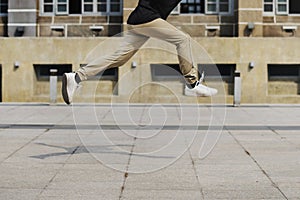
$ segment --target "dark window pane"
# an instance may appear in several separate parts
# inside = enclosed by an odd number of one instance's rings
[[[264,5],[264,11],[267,12],[272,12],[273,10],[273,5]]]
[[[104,4],[105,5],[100,4],[99,6],[98,4],[98,12],[106,12],[107,10],[106,9],[106,5]]]
[[[87,12],[93,12],[93,5],[84,5],[84,11]]]
[[[211,76],[232,77],[235,69],[235,65],[229,64],[215,64],[217,65],[211,64],[200,64],[199,66],[198,64],[198,69],[201,74],[204,70],[206,76],[209,77]]]
[[[66,5],[58,5],[58,12],[65,12],[67,9]]]
[[[33,65],[36,76],[38,81],[45,81],[49,80],[50,74],[50,69],[56,69],[58,70],[57,75],[59,79],[61,78],[63,74],[67,72],[71,72],[72,70],[72,64],[35,64]]]
[[[52,14],[53,10],[53,6],[51,5],[45,5],[44,8],[44,12],[51,12]]]
[[[207,9],[208,9],[209,12],[216,12],[216,8],[217,8],[215,4],[209,4]]]
[[[194,13],[195,9],[194,10],[194,6],[189,6],[189,13]]]
[[[111,4],[111,12],[120,12],[120,5],[116,4]]]
[[[287,10],[287,5],[278,5],[278,11],[281,12],[286,12]]]
[[[299,74],[299,65],[269,65],[268,68],[269,77],[274,76],[298,76]]]
[[[220,12],[229,12],[229,8],[228,4],[221,4],[220,7]]]

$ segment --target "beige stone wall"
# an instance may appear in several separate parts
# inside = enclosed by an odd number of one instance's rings
[[[243,37],[250,37],[248,36],[257,37],[261,37],[263,34],[262,22],[263,20],[263,7],[262,0],[255,0],[247,1],[239,0],[238,9],[238,36]],[[248,24],[250,23],[254,23],[255,27],[253,31],[248,30]]]
[[[194,50],[196,63],[236,64],[236,68],[241,72],[242,82],[242,103],[300,103],[299,82],[268,82],[267,64],[300,64],[299,52],[298,46],[300,39],[296,38],[283,38],[279,40],[275,38],[252,38],[195,38],[197,42]],[[49,81],[37,81],[33,66],[35,64],[72,64],[75,71],[82,63],[86,63],[88,53],[95,58],[99,56],[114,52],[118,47],[121,38],[0,38],[0,59],[2,67],[2,97],[4,102],[49,102]],[[232,103],[232,84],[208,80],[207,84],[220,89],[220,95],[213,99],[207,98],[201,98],[197,99],[183,96],[183,83],[179,81],[153,81],[151,75],[150,64],[160,63],[177,64],[177,59],[174,46],[151,39],[132,59],[119,69],[119,84],[113,81],[85,81],[76,102],[141,102],[146,103],[155,102],[174,103],[178,102],[193,103],[197,101],[201,103],[220,102]],[[131,61],[137,62],[137,68],[131,69]],[[248,65],[251,61],[255,62],[255,67],[251,70]],[[19,69],[14,69],[14,64],[17,60],[20,64]],[[63,101],[58,91],[58,103]],[[118,91],[113,94],[113,89],[118,85]],[[284,86],[290,87],[290,92],[284,90]],[[59,81],[57,90],[60,91],[61,81]]]
[[[299,27],[300,20],[300,16],[292,16],[278,15],[276,16],[264,16],[263,19],[264,24],[263,31],[263,36],[266,37],[300,37],[300,30],[299,32],[300,25]],[[298,29],[294,32],[288,32],[282,29],[284,25],[291,25],[296,27]]]
[[[76,16],[39,16],[38,19],[37,36],[40,37],[64,36],[73,37],[91,37],[96,35],[88,27],[95,25],[100,25],[104,27],[104,30],[100,32],[97,36],[112,36],[120,33],[122,30],[123,16],[90,16],[78,15]],[[51,25],[64,25],[66,32],[63,34],[59,32],[51,30]]]

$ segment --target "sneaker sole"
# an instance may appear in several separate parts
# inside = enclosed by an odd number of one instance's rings
[[[194,93],[196,92],[185,91],[184,95],[186,96],[197,97],[207,97],[205,95],[201,95]]]
[[[70,104],[68,95],[67,90],[67,77],[64,73],[63,75],[62,80],[62,93],[63,99],[65,102],[65,103],[69,105]]]

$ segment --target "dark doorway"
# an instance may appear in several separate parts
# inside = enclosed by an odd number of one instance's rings
[[[300,4],[299,0],[290,0],[289,5],[289,13],[292,14],[299,14],[300,12]]]
[[[72,3],[69,3],[69,14],[81,14],[82,10],[81,4],[82,6],[82,0],[72,0]]]

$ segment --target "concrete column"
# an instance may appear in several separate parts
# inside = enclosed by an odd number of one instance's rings
[[[31,36],[35,37],[36,35],[37,19],[37,1],[35,0],[10,0],[8,5],[8,36],[11,37],[16,37]]]
[[[234,76],[234,100],[233,105],[236,107],[240,106],[241,100],[241,94],[242,86],[240,73],[239,71],[235,71]]]
[[[56,69],[50,69],[50,102],[51,104],[55,104],[57,100],[57,74],[58,70]]]

